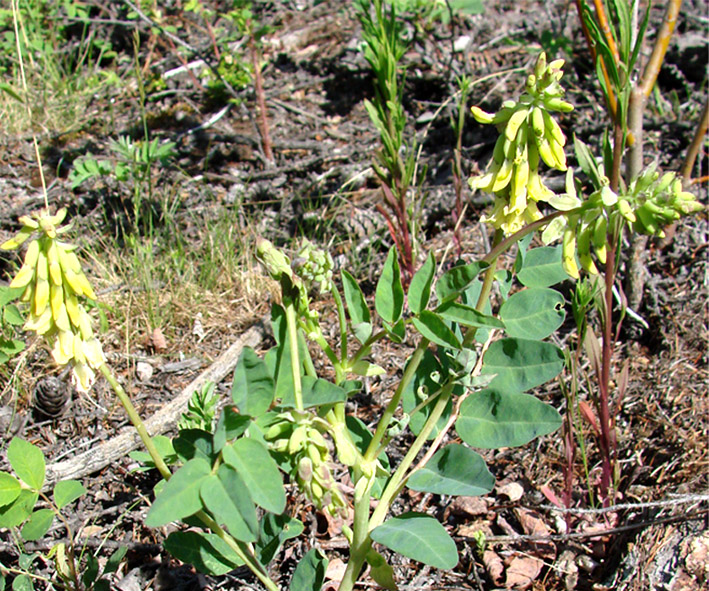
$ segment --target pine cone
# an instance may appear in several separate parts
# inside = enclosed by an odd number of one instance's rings
[[[33,396],[33,402],[35,411],[44,416],[50,418],[57,418],[61,416],[65,410],[66,406],[71,394],[71,389],[68,383],[57,377],[53,376],[45,376],[37,381],[34,387]]]

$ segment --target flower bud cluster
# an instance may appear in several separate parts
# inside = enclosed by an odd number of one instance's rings
[[[259,239],[256,246],[256,257],[264,266],[271,277],[281,283],[284,301],[289,298],[295,304],[299,324],[309,339],[316,340],[322,336],[318,312],[310,307],[308,288],[316,284],[321,291],[330,290],[332,283],[332,272],[333,262],[330,255],[308,243],[302,248],[297,258],[291,263],[290,258],[277,248],[269,241],[265,239]]]
[[[662,227],[672,223],[683,216],[701,211],[705,208],[692,193],[683,190],[681,179],[676,177],[675,172],[669,172],[661,175],[654,164],[643,171],[629,186],[627,192],[627,198],[633,205],[633,209],[636,219],[632,223],[633,229],[639,233],[664,237]]]
[[[25,288],[20,300],[29,304],[29,316],[23,328],[42,336],[52,348],[52,355],[56,363],[63,365],[71,362],[73,367],[73,382],[80,391],[88,391],[94,380],[94,369],[98,368],[105,362],[100,342],[94,336],[87,311],[78,301],[83,296],[95,301],[96,297],[76,255],[74,246],[60,241],[57,236],[67,232],[71,226],[59,227],[66,215],[66,209],[61,209],[55,216],[43,211],[31,217],[25,215],[19,219],[23,226],[17,235],[0,246],[4,250],[15,250],[34,235],[38,235],[29,242],[22,267],[9,286],[13,288]]]
[[[293,270],[304,282],[309,289],[317,287],[321,294],[332,290],[332,284],[334,262],[329,252],[315,247],[310,241],[305,240],[296,257],[291,264]]]
[[[564,152],[566,137],[551,113],[558,112],[569,113],[574,107],[563,99],[564,91],[560,83],[564,60],[555,60],[547,65],[545,53],[541,53],[535,65],[534,72],[528,76],[525,93],[517,101],[509,100],[504,102],[502,108],[495,114],[488,113],[477,107],[472,107],[472,114],[477,121],[484,124],[495,124],[501,133],[494,147],[492,164],[487,173],[469,179],[470,187],[492,193],[496,196],[493,212],[483,220],[510,235],[530,222],[542,218],[536,204],[540,201],[548,201],[555,195],[543,182],[539,173],[539,165],[542,160],[547,166],[561,171],[566,170],[566,158]]]
[[[274,423],[266,430],[265,437],[274,452],[284,454],[288,459],[291,466],[291,476],[297,483],[300,489],[317,508],[325,510],[332,515],[343,511],[346,506],[345,500],[330,471],[332,460],[329,447],[321,432],[327,429],[327,424],[321,419],[294,410],[282,413]]]
[[[562,237],[562,261],[565,269],[570,276],[578,279],[580,268],[591,274],[597,274],[598,270],[593,257],[602,264],[606,264],[606,251],[609,231],[627,222],[635,232],[663,237],[662,227],[677,220],[682,216],[700,211],[704,208],[691,193],[682,190],[682,184],[673,171],[661,175],[652,164],[640,174],[620,195],[611,190],[607,178],[602,178],[603,186],[582,202],[577,196],[573,182],[573,174],[571,170],[567,173],[567,194],[550,201],[559,209],[576,211],[553,220],[542,233],[542,239],[547,244]]]

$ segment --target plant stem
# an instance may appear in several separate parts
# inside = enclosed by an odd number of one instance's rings
[[[356,583],[363,565],[365,563],[367,554],[371,546],[371,541],[369,538],[369,506],[371,497],[370,492],[371,487],[368,486],[360,491],[355,489],[354,509],[353,532],[350,557],[348,561],[346,569],[339,587],[339,591],[351,591]],[[358,482],[363,478],[360,474]]]
[[[369,491],[365,494],[367,505],[359,505],[355,498],[355,526],[353,535],[352,552],[339,591],[351,591],[358,575],[365,561],[372,542],[370,535],[371,531],[383,522],[390,509],[392,502],[401,492],[409,476],[408,471],[442,414],[452,394],[454,383],[450,382],[444,386],[436,404],[419,434],[414,442],[390,479],[370,519],[366,519],[369,515]]]
[[[274,164],[274,159],[268,123],[267,110],[265,99],[265,94],[263,88],[263,81],[260,62],[259,53],[254,36],[250,20],[247,24],[248,45],[250,52],[254,73],[254,83],[258,112],[259,130],[261,134],[263,151],[268,164]]]
[[[427,338],[422,338],[418,346],[407,365],[403,376],[392,398],[382,414],[381,418],[378,423],[377,428],[370,442],[365,454],[365,461],[369,462],[374,461],[381,442],[398,407],[404,391],[413,378],[427,348],[430,342]]]
[[[379,503],[373,513],[369,523],[370,531],[382,523],[393,501],[402,490],[410,474],[406,474],[440,418],[451,397],[455,383],[450,381],[443,388],[426,422],[389,481],[381,496]]]
[[[125,410],[131,422],[135,428],[151,458],[163,478],[168,481],[171,476],[171,472],[158,451],[140,416],[131,401],[128,395],[112,373],[109,367],[104,363],[99,369],[111,386]]]
[[[669,0],[664,18],[660,29],[657,35],[656,41],[651,55],[644,69],[641,82],[640,87],[646,98],[649,97],[658,75],[675,28],[678,15],[680,11],[682,0]]]
[[[579,19],[582,29],[594,66],[597,59],[597,53],[589,30],[584,17],[583,5],[586,3],[581,0],[575,0]],[[606,97],[608,104],[609,111],[614,119],[617,108],[617,102],[606,66],[605,61],[601,59],[601,68],[605,83],[605,87],[607,90],[607,95]],[[605,11],[601,3],[601,8],[603,12],[604,19],[607,26],[607,19],[605,19]]]
[[[345,308],[339,291],[333,281],[331,292],[335,301],[338,317],[338,322],[340,334],[340,361],[343,362],[347,360],[348,352],[348,348],[347,339],[348,335],[347,330],[347,322],[345,312]]]
[[[615,280],[617,246],[620,238],[613,235],[610,239],[605,268],[605,289],[604,298],[605,312],[603,320],[603,334],[601,374],[599,382],[599,402],[598,407],[601,435],[600,444],[602,455],[601,492],[605,507],[613,501],[610,494],[613,471],[615,447],[614,443],[615,438],[611,432],[612,428],[609,400],[610,396],[610,374],[614,348],[613,315],[613,287]]]
[[[299,351],[298,342],[298,333],[296,313],[292,299],[285,305],[285,309],[287,325],[287,330],[291,355],[291,367],[293,383],[293,389],[295,405],[298,411],[303,411],[302,386],[300,371]]]
[[[265,586],[270,591],[279,591],[278,585],[271,579],[263,566],[258,560],[251,549],[244,543],[236,540],[224,531],[223,528],[206,513],[201,510],[195,514],[202,522],[207,527],[212,531],[230,547]]]
[[[690,180],[695,161],[704,142],[704,137],[709,129],[709,99],[705,103],[696,132],[688,149],[682,166],[681,173],[685,187],[689,180]]]

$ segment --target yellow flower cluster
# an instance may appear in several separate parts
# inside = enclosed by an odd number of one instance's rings
[[[490,169],[484,174],[470,179],[470,187],[492,193],[496,196],[493,212],[483,220],[504,231],[506,235],[512,234],[527,224],[542,217],[535,204],[540,201],[549,201],[555,195],[542,181],[538,171],[540,160],[553,169],[566,170],[564,148],[566,138],[551,112],[570,112],[574,107],[563,99],[564,91],[560,83],[564,60],[555,60],[547,65],[545,53],[541,53],[535,66],[534,72],[527,77],[526,91],[518,101],[506,101],[496,114],[487,113],[478,107],[472,107],[472,115],[480,123],[497,125],[500,134],[493,151],[493,159]]]
[[[13,288],[25,288],[20,300],[29,304],[29,316],[24,326],[25,330],[32,331],[43,337],[52,348],[52,355],[56,363],[63,365],[72,362],[74,385],[81,391],[88,391],[95,378],[93,369],[99,368],[105,361],[100,342],[94,337],[89,316],[79,299],[84,296],[95,301],[95,295],[74,251],[76,247],[58,240],[58,236],[68,231],[70,226],[59,227],[67,213],[65,207],[53,215],[45,210],[31,216],[20,217],[23,227],[15,237],[0,245],[1,250],[16,250],[33,235],[37,235],[28,245],[23,265],[9,286]]]

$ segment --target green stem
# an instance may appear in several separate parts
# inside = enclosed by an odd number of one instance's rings
[[[423,337],[407,365],[405,372],[391,400],[385,409],[379,422],[377,428],[365,454],[365,461],[372,462],[375,458],[381,442],[398,407],[404,391],[413,378],[427,348],[430,341]]]
[[[347,335],[347,322],[343,302],[339,291],[333,281],[331,292],[334,298],[338,315],[338,321],[340,332],[340,361],[343,362],[347,359],[348,354]]]
[[[409,476],[407,472],[424,445],[443,412],[451,396],[454,384],[450,382],[444,387],[436,404],[421,431],[387,485],[370,519],[369,517],[369,489],[359,498],[355,497],[355,518],[350,559],[338,591],[351,591],[363,566],[372,543],[370,532],[384,521],[394,499],[399,495]]]
[[[228,545],[239,557],[264,585],[270,591],[279,591],[278,585],[270,579],[265,569],[245,543],[236,540],[224,531],[219,524],[206,513],[201,510],[195,514],[202,522],[207,527]]]
[[[294,303],[291,301],[285,305],[288,337],[291,354],[291,366],[293,382],[294,399],[297,410],[302,412],[304,409],[303,404],[298,342],[298,332],[296,314]]]
[[[556,211],[541,218],[529,224],[515,233],[501,241],[495,246],[491,250],[482,260],[482,262],[492,263],[496,259],[504,252],[517,243],[524,237],[529,234],[546,225],[554,219],[563,215],[571,215],[576,212],[581,212],[580,208],[569,211]]]
[[[495,278],[500,252],[493,258],[489,259],[490,255],[485,258],[489,264],[484,276],[483,282],[476,306],[476,310],[482,313],[487,302],[488,302],[493,283]],[[465,334],[463,342],[463,347],[470,347],[477,332],[477,327],[470,327]],[[503,241],[503,232],[499,228],[494,235],[492,253],[496,251],[496,247],[508,241]],[[518,241],[521,237],[508,244],[507,248]],[[521,232],[530,227],[528,226],[519,232]]]
[[[438,399],[427,420],[419,434],[392,476],[381,496],[379,503],[373,513],[369,523],[370,531],[382,523],[388,511],[391,504],[401,491],[410,475],[406,473],[427,441],[429,436],[435,427],[451,397],[455,383],[451,381],[444,386]]]
[[[355,491],[354,510],[353,532],[350,557],[346,569],[339,587],[339,591],[351,591],[357,581],[360,572],[366,560],[367,554],[371,545],[371,541],[369,538],[369,506],[371,497],[370,492],[371,487],[368,486],[363,492]],[[360,473],[359,481],[361,482],[362,477]]]
[[[135,428],[150,456],[161,475],[165,480],[169,480],[172,474],[156,447],[141,418],[131,401],[128,395],[112,373],[109,367],[104,363],[99,369],[111,386],[125,410],[131,422]]]

